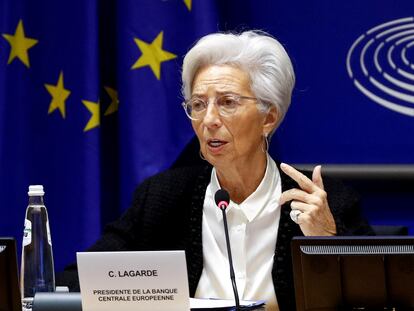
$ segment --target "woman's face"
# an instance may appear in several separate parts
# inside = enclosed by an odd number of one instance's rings
[[[197,73],[193,81],[192,90],[192,97],[196,96],[203,99],[209,103],[204,117],[199,120],[192,121],[192,125],[200,143],[201,152],[207,161],[217,168],[225,168],[231,165],[244,165],[250,161],[252,163],[264,156],[263,147],[263,135],[269,133],[276,124],[277,114],[275,109],[271,109],[270,113],[265,114],[259,111],[256,100],[245,99],[241,99],[236,112],[230,116],[221,116],[216,105],[214,104],[216,97],[225,94],[232,94],[250,97],[255,97],[250,88],[250,80],[248,74],[239,68],[227,65],[214,65],[202,67]]]

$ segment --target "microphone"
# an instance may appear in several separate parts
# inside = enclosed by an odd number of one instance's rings
[[[228,207],[230,199],[229,193],[225,190],[223,189],[219,189],[215,194],[215,201],[217,206],[222,210],[224,209],[224,210]]]
[[[221,209],[223,216],[224,229],[225,233],[227,250],[230,269],[230,276],[233,289],[236,308],[236,310],[240,310],[239,298],[236,284],[232,258],[228,229],[227,222],[226,213],[225,211],[228,206],[230,201],[230,197],[228,192],[223,189],[219,189],[215,194],[215,202],[217,206]]]

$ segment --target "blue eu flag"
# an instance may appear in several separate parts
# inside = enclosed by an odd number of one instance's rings
[[[19,1],[0,1],[0,151],[0,195],[1,199],[0,235],[13,235],[20,241],[27,197],[26,190],[29,184],[44,184],[46,193],[45,202],[49,212],[52,237],[58,270],[66,263],[74,259],[75,251],[84,249],[95,241],[99,235],[103,224],[114,218],[129,205],[133,189],[145,178],[170,166],[193,134],[189,122],[181,108],[180,73],[183,56],[196,39],[215,30],[217,22],[214,16],[215,8],[212,2],[186,0],[168,1],[141,0],[135,1],[62,0],[58,2],[46,0],[41,2]]]

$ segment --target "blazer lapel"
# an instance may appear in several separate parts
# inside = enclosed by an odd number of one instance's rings
[[[278,231],[278,235],[276,244],[272,274],[275,291],[280,310],[296,310],[295,304],[293,278],[291,255],[291,246],[290,244],[293,236],[303,235],[299,226],[290,219],[290,210],[291,212],[290,202],[287,202],[281,206],[281,213]],[[297,183],[280,169],[280,163],[277,164],[281,177],[282,187],[282,192],[294,188],[298,187]]]
[[[201,277],[203,266],[202,228],[203,207],[206,189],[210,181],[211,172],[212,166],[206,166],[196,180],[193,192],[189,198],[191,206],[190,209],[190,222],[188,237],[186,257],[187,257],[187,265],[189,282],[190,296],[194,297],[200,277]]]

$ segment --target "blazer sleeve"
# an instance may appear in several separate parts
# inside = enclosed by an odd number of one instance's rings
[[[169,170],[149,178],[140,185],[134,193],[132,204],[119,219],[105,226],[102,236],[87,251],[95,252],[104,251],[133,251],[186,249],[190,235],[189,226],[191,211],[191,194],[194,189],[194,179],[205,169],[201,167],[188,167]],[[67,286],[73,291],[79,291],[79,283],[76,262],[65,268],[63,272],[57,275],[57,284]]]

